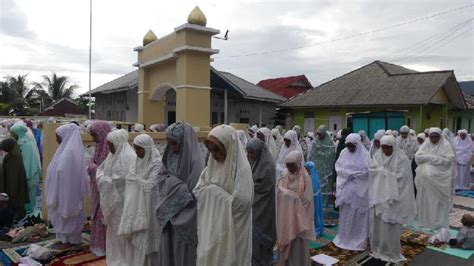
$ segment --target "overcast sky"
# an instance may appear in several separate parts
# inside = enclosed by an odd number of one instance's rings
[[[468,5],[474,5],[474,0],[412,0],[382,1],[378,0],[278,1],[221,1],[93,0],[93,36],[92,89],[135,69],[132,65],[137,60],[133,48],[141,44],[144,34],[151,28],[159,37],[169,33],[176,27],[186,22],[187,14],[198,4],[207,17],[209,27],[230,31],[228,41],[214,39],[213,47],[221,50],[212,65],[218,69],[231,72],[254,83],[267,78],[305,74],[314,86],[330,80],[375,60],[380,60],[397,64],[420,71],[453,69],[459,81],[474,80],[474,6],[443,15],[338,41],[334,40],[388,27]],[[31,81],[40,81],[41,76],[53,72],[70,77],[72,81],[81,87],[78,94],[88,90],[89,0],[0,0],[0,76],[28,73]],[[300,49],[290,49],[304,46]]]

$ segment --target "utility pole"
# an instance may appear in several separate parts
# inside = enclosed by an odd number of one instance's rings
[[[91,53],[92,35],[92,0],[90,0],[90,30],[89,49],[89,94],[88,111],[88,115],[89,119],[92,119],[91,114],[92,116],[91,107]]]

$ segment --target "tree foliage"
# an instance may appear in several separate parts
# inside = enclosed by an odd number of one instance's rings
[[[32,115],[37,114],[42,110],[54,102],[62,99],[63,98],[72,99],[74,92],[79,86],[70,83],[68,76],[61,76],[53,72],[50,76],[44,75],[42,82],[28,82],[28,74],[13,76],[8,76],[4,77],[4,81],[0,82],[0,114],[25,115]]]

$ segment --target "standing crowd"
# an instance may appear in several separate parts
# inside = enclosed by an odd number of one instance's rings
[[[46,171],[45,196],[49,219],[60,241],[71,244],[80,244],[85,218],[83,200],[91,194],[91,251],[98,256],[105,256],[108,265],[281,265],[310,265],[309,243],[323,234],[325,221],[324,211],[331,207],[339,209],[339,230],[333,242],[338,248],[350,250],[365,250],[370,242],[371,256],[392,263],[404,261],[400,243],[403,225],[415,223],[419,227],[435,230],[447,228],[455,189],[469,189],[473,143],[466,130],[460,130],[456,137],[438,128],[432,128],[418,135],[405,125],[399,131],[378,130],[371,141],[365,132],[352,133],[350,129],[343,129],[334,136],[323,126],[305,135],[299,125],[285,132],[280,126],[273,129],[254,126],[245,131],[226,125],[215,126],[203,142],[208,151],[208,156],[202,156],[201,147],[193,127],[186,123],[176,123],[166,128],[156,125],[152,131],[165,131],[166,145],[162,155],[149,134],[138,134],[130,146],[128,132],[103,121],[87,122],[86,129],[96,143],[93,155],[88,160],[81,138],[82,127],[74,123],[63,124],[56,129],[58,148]],[[31,211],[41,171],[41,153],[33,132],[23,120],[8,128],[12,138],[3,139],[0,148],[7,153],[3,161],[1,192],[6,192],[9,197],[8,205],[16,219]],[[134,132],[144,132],[142,127],[136,125]]]

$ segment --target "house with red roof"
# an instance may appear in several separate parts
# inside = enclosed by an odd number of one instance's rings
[[[268,79],[260,81],[257,85],[289,99],[309,89],[314,88],[304,74],[298,76],[282,77],[280,78]]]

